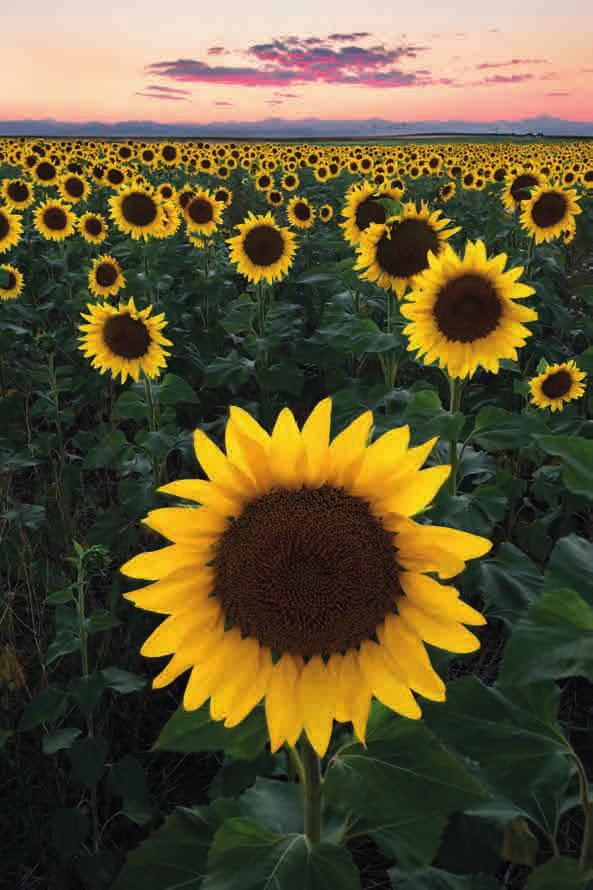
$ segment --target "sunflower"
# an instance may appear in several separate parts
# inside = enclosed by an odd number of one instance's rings
[[[460,227],[447,228],[451,220],[445,218],[439,219],[441,210],[431,211],[424,202],[419,211],[411,201],[403,206],[402,214],[389,218],[385,224],[371,224],[363,234],[357,248],[358,258],[354,267],[363,279],[374,281],[384,289],[391,288],[400,299],[416,276],[428,267],[428,251],[439,255],[447,239],[460,230]]]
[[[207,189],[197,189],[185,206],[183,211],[188,229],[202,236],[208,236],[213,234],[222,220],[223,206],[214,199],[213,195]]]
[[[577,203],[579,199],[576,190],[569,190],[546,185],[535,189],[529,201],[523,203],[520,219],[522,227],[535,238],[536,244],[556,238],[561,236],[562,232],[574,225],[574,217],[582,212]]]
[[[286,213],[289,223],[300,229],[308,229],[313,225],[315,217],[315,211],[309,202],[306,197],[293,196],[289,201],[286,208]]]
[[[438,584],[427,572],[448,580],[464,569],[466,561],[486,554],[492,546],[487,539],[454,529],[417,523],[411,518],[426,508],[449,475],[449,465],[421,469],[437,438],[409,450],[409,427],[393,429],[367,445],[374,416],[367,410],[330,443],[331,401],[328,397],[316,406],[300,431],[288,408],[281,410],[270,436],[246,411],[232,405],[225,433],[226,455],[199,429],[194,434],[195,452],[209,480],[178,480],[159,490],[202,505],[198,508],[168,507],[151,511],[143,522],[173,543],[161,549],[137,555],[120,569],[126,576],[156,583],[123,595],[139,607],[167,616],[143,645],[140,653],[149,657],[174,656],[152,683],[161,689],[191,668],[183,700],[185,710],[197,709],[209,699],[212,718],[236,727],[263,698],[272,753],[285,742],[295,745],[303,730],[320,757],[328,748],[334,721],[350,722],[363,743],[372,696],[408,718],[418,719],[422,713],[411,689],[434,701],[445,701],[446,687],[430,663],[424,642],[456,653],[479,649],[479,640],[464,625],[485,625],[484,616],[461,600],[454,586]]]
[[[168,182],[163,182],[157,187],[157,191],[163,201],[177,201],[177,190],[172,184]]]
[[[57,200],[49,199],[35,209],[34,220],[36,230],[48,240],[62,241],[74,233],[77,220],[69,206]]]
[[[438,200],[445,203],[452,199],[456,192],[456,184],[452,179],[440,187],[437,194]]]
[[[187,235],[188,239],[191,244],[198,249],[203,249],[206,245],[207,242],[202,238],[196,235],[191,234],[188,230]]]
[[[233,197],[233,193],[231,189],[223,186],[217,188],[214,192],[214,199],[221,204],[226,208],[230,206],[232,202]]]
[[[125,285],[125,279],[121,268],[116,259],[109,255],[105,254],[93,259],[91,269],[88,275],[88,287],[92,294],[97,297],[115,296]]]
[[[373,184],[364,183],[354,187],[349,191],[345,206],[342,210],[342,214],[346,219],[340,225],[344,232],[344,237],[354,248],[358,245],[365,230],[373,223],[384,224],[389,214],[380,202],[381,198],[390,198],[399,202],[402,192],[398,189],[379,187]]]
[[[22,273],[14,266],[8,264],[0,265],[0,272],[5,273],[0,278],[0,300],[9,300],[17,298],[21,293],[23,289],[23,285],[24,281]],[[1,282],[4,277],[4,284]]]
[[[286,191],[293,191],[299,187],[300,183],[299,176],[295,173],[289,172],[282,178],[281,183],[282,188]]]
[[[105,219],[102,215],[92,212],[87,212],[80,217],[78,223],[79,232],[84,240],[88,243],[97,244],[102,243],[107,237],[108,231]]]
[[[281,206],[284,201],[284,196],[282,191],[273,187],[266,192],[266,202],[272,206]]]
[[[511,213],[521,208],[522,202],[529,201],[531,195],[530,190],[543,185],[544,179],[540,174],[523,170],[516,174],[509,174],[505,181],[505,187],[502,196],[503,203],[506,209]]]
[[[55,164],[47,160],[41,160],[33,166],[30,171],[33,178],[39,185],[45,186],[54,185],[58,179],[58,170]]]
[[[403,329],[409,338],[408,350],[417,352],[427,364],[436,359],[442,369],[446,369],[451,377],[470,377],[481,366],[494,373],[498,372],[500,359],[517,359],[517,350],[532,333],[522,323],[537,320],[537,312],[513,302],[534,294],[534,289],[517,281],[524,269],[518,266],[503,272],[507,259],[504,253],[488,260],[484,242],[466,243],[465,257],[461,258],[447,244],[439,258],[430,252],[428,258],[429,268],[417,278],[414,289],[401,307],[401,314],[412,322]]]
[[[272,177],[268,172],[263,172],[258,175],[255,180],[254,184],[257,191],[263,192],[267,192],[269,189],[274,187],[274,182]]]
[[[0,254],[5,252],[18,244],[22,236],[23,229],[20,217],[5,208],[0,207]]]
[[[162,208],[163,212],[161,227],[154,232],[153,237],[160,239],[165,239],[173,236],[179,229],[181,222],[179,211],[177,205],[172,201],[165,201]]]
[[[319,216],[322,221],[326,223],[332,219],[333,215],[333,208],[331,204],[325,202],[319,209]]]
[[[87,201],[91,191],[89,184],[83,177],[72,174],[68,174],[61,177],[58,183],[58,189],[65,202],[72,203],[76,203],[80,201]]]
[[[141,371],[150,378],[158,377],[162,368],[166,367],[166,357],[170,354],[161,347],[173,344],[162,335],[161,331],[167,324],[164,314],[151,316],[152,305],[143,310],[137,310],[133,297],[126,303],[120,303],[117,307],[110,304],[87,304],[90,315],[80,314],[89,324],[81,324],[80,329],[84,334],[79,347],[87,357],[92,357],[91,365],[102,373],[110,371],[116,379],[119,373],[123,384],[129,375],[137,382]]]
[[[135,241],[142,237],[145,241],[161,226],[163,219],[163,214],[161,201],[151,189],[144,189],[137,187],[125,187],[109,199],[110,208],[112,217],[121,231],[130,235]]]
[[[0,194],[10,210],[14,210],[19,211],[24,210],[32,204],[34,199],[33,189],[29,183],[22,179],[6,179],[2,182]]]
[[[292,263],[296,249],[295,236],[288,228],[279,227],[276,223],[271,211],[264,215],[254,215],[250,210],[246,221],[237,226],[240,234],[226,240],[230,250],[230,260],[237,265],[238,271],[252,281],[257,283],[263,279],[271,284],[275,278],[280,278],[287,273]]]
[[[585,393],[585,386],[582,382],[587,375],[578,369],[574,361],[547,366],[544,372],[529,381],[532,401],[537,406],[544,409],[549,407],[552,411],[562,410],[564,403],[580,398]]]

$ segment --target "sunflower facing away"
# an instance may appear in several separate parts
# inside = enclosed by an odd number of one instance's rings
[[[97,297],[115,296],[125,285],[125,279],[121,268],[117,260],[109,255],[105,254],[97,258],[93,259],[91,269],[88,275],[88,286],[91,293]]]
[[[252,281],[257,283],[263,279],[270,283],[284,276],[290,268],[296,251],[295,235],[287,228],[278,226],[271,212],[257,216],[250,211],[246,221],[238,225],[239,235],[226,239],[230,249],[230,260],[237,265],[238,271]]]
[[[564,403],[580,398],[585,393],[585,386],[582,382],[587,375],[578,369],[574,361],[564,363],[549,365],[544,372],[529,381],[532,401],[537,406],[544,409],[549,407],[552,412],[562,410]]]
[[[360,277],[376,282],[380,287],[393,290],[400,299],[416,276],[428,267],[428,251],[439,255],[447,239],[459,231],[461,227],[447,228],[451,220],[445,218],[439,219],[442,210],[432,212],[423,201],[419,212],[413,202],[404,204],[401,215],[389,218],[385,224],[371,224],[362,234],[357,250],[358,258],[354,268],[360,272]]]
[[[363,742],[372,696],[412,720],[422,715],[411,689],[436,702],[445,700],[445,684],[432,668],[424,642],[456,653],[476,651],[480,642],[464,625],[485,625],[484,616],[463,602],[454,586],[438,584],[427,572],[448,580],[465,569],[465,562],[489,552],[492,543],[484,538],[450,528],[419,524],[411,518],[426,508],[450,473],[449,465],[420,470],[437,439],[409,449],[409,427],[393,429],[367,445],[374,417],[367,410],[330,442],[331,399],[325,399],[316,406],[300,431],[289,408],[281,411],[270,436],[245,410],[232,406],[225,433],[226,456],[200,429],[194,433],[195,454],[209,479],[178,480],[158,490],[202,506],[168,507],[151,511],[143,522],[171,542],[162,549],[137,555],[121,568],[127,577],[155,582],[124,596],[141,608],[167,616],[143,645],[140,653],[149,657],[173,656],[152,684],[161,689],[191,668],[183,700],[185,710],[197,709],[209,698],[212,718],[236,727],[264,697],[272,753],[286,741],[294,746],[303,729],[320,757],[326,752],[334,720],[353,723],[357,737]]]
[[[87,304],[90,315],[80,314],[89,323],[80,325],[80,330],[84,332],[79,348],[83,351],[86,357],[92,357],[91,365],[102,373],[110,371],[116,379],[119,373],[123,384],[129,375],[137,382],[141,371],[150,378],[158,377],[162,368],[166,367],[166,357],[170,354],[161,347],[173,344],[160,333],[167,323],[164,314],[151,316],[152,305],[142,310],[136,308],[134,299],[130,298],[128,303],[120,303],[118,307],[108,304]]]
[[[530,200],[522,204],[522,212],[520,216],[521,225],[534,237],[537,244],[554,239],[561,236],[563,231],[574,226],[576,216],[582,212],[577,202],[579,200],[576,190],[571,190],[550,186],[543,186],[535,189]]]
[[[473,375],[479,366],[496,373],[502,358],[517,359],[517,350],[532,333],[523,324],[537,319],[537,312],[514,302],[535,293],[533,288],[518,281],[524,267],[516,267],[503,272],[508,257],[503,253],[488,260],[484,242],[466,243],[465,257],[461,258],[447,244],[440,257],[428,254],[429,267],[416,281],[414,290],[407,295],[407,301],[401,307],[401,314],[411,322],[403,330],[409,337],[408,350],[417,352],[427,365],[435,360],[453,377],[463,378]]]
[[[9,264],[4,264],[0,266],[0,276],[0,300],[8,300],[15,299],[22,293],[24,282],[23,276],[19,269]]]
[[[0,207],[0,254],[19,244],[22,234],[22,225],[20,217],[5,208]]]
[[[74,214],[67,205],[58,200],[50,199],[35,209],[34,215],[35,227],[45,239],[60,242],[74,233],[77,220]]]

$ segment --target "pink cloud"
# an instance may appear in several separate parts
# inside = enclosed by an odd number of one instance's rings
[[[500,62],[491,62],[481,63],[476,66],[477,70],[482,70],[499,68],[527,64],[549,64],[548,60],[537,58],[512,58],[512,59]]]

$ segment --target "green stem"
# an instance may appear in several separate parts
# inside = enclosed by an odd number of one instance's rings
[[[304,833],[311,844],[319,844],[321,833],[321,813],[323,786],[323,781],[321,775],[320,759],[304,733],[301,742],[301,757],[303,768]]]
[[[144,384],[146,400],[148,406],[149,422],[149,428],[152,433],[158,430],[158,424],[156,406],[152,391],[152,386],[151,382],[146,374],[144,374]],[[155,484],[156,488],[160,485],[161,471],[160,461],[155,456],[152,460]]]
[[[458,461],[457,448],[457,436],[455,432],[452,432],[449,448],[449,458],[451,467],[451,471],[448,483],[449,491],[453,497],[456,493],[456,478]],[[460,378],[455,378],[449,377],[450,399],[450,414],[452,416],[460,410],[462,386],[462,382]]]
[[[287,742],[286,747],[287,756],[289,764],[289,772],[293,773],[293,781],[297,776],[302,787],[305,787],[305,780],[303,764],[297,750],[291,744],[290,746]]]
[[[85,586],[84,553],[77,553],[77,612],[78,616],[82,674],[83,678],[88,678],[89,674],[88,639],[88,634],[86,628],[85,601]],[[100,835],[99,828],[98,803],[96,785],[90,791],[90,805],[94,851],[98,853]],[[88,739],[94,737],[93,715],[89,713],[86,717]]]

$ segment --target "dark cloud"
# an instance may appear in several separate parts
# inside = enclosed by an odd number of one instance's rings
[[[509,75],[494,75],[486,78],[482,81],[478,81],[476,85],[506,84],[519,83],[533,79],[533,75],[528,73],[523,74]]]
[[[363,39],[372,35],[368,32],[354,32],[347,34],[339,33],[335,33],[328,35],[327,40],[337,42],[347,42],[349,41]]]
[[[182,101],[186,102],[190,101],[186,97],[182,96],[140,91],[136,91],[135,94],[136,95],[159,100],[164,101]]]
[[[229,51],[225,47],[219,46],[213,46],[207,49],[207,55],[221,55],[226,53]]]
[[[159,85],[149,85],[143,89],[145,92],[151,92],[174,95],[191,95],[191,91],[179,88],[176,88]]]
[[[551,91],[544,94],[548,97],[566,97],[570,95],[570,92],[566,91],[559,90],[555,91]]]
[[[512,58],[512,59],[500,62],[487,62],[476,65],[477,70],[483,70],[494,69],[518,65],[531,64],[549,64],[549,61],[545,59],[535,58]]]

